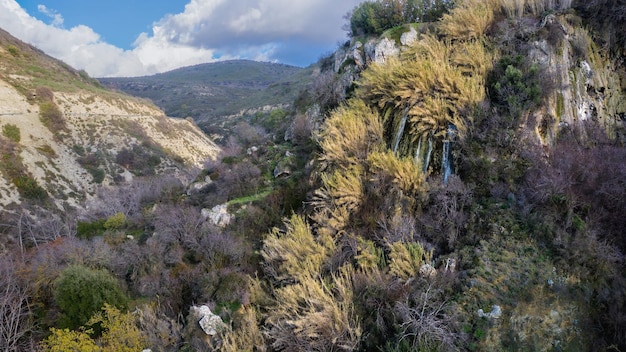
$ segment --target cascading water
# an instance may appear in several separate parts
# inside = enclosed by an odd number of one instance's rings
[[[398,126],[395,137],[393,143],[393,151],[394,155],[398,155],[397,154],[399,147],[400,142],[404,133],[404,131],[408,117],[408,108],[405,108],[402,118]]]
[[[452,173],[451,165],[450,160],[450,142],[449,140],[445,140],[444,142],[443,140],[442,162],[442,168],[443,182],[446,183],[449,177]]]
[[[429,134],[427,135],[421,135],[418,140],[418,144],[414,155],[414,159],[415,163],[422,165],[422,169],[425,174],[428,170],[430,159],[432,154],[433,146],[432,136]],[[423,146],[427,143],[427,150],[423,150]]]
[[[443,141],[442,160],[442,168],[443,182],[447,183],[449,177],[453,172],[451,150],[451,143],[455,138],[457,134],[457,129],[455,125],[449,123],[447,131],[447,139]]]

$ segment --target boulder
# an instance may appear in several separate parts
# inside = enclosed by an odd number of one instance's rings
[[[487,313],[486,313],[481,309],[479,309],[477,313],[480,318],[484,317],[490,319],[496,319],[500,318],[502,314],[502,310],[500,306],[498,305],[493,305],[492,308],[491,312]]]
[[[409,31],[402,34],[400,38],[400,43],[404,46],[409,46],[416,42],[418,38],[418,33],[415,29],[415,28],[411,26]]]
[[[206,335],[212,336],[216,335],[218,331],[224,328],[224,324],[220,316],[213,313],[208,306],[204,305],[200,306],[192,306],[190,315],[195,316],[200,327]]]
[[[213,181],[210,177],[210,176],[206,175],[203,181],[197,181],[192,183],[189,187],[187,191],[187,195],[190,196],[195,193],[198,192],[202,191],[205,187],[209,186]]]
[[[214,207],[210,209],[202,209],[201,215],[205,220],[209,220],[212,224],[222,228],[227,226],[231,223],[233,215],[228,212],[228,204],[221,204]]]
[[[387,38],[383,38],[375,47],[375,49],[373,61],[379,64],[385,63],[390,58],[398,57],[400,53],[400,49],[396,45],[396,43],[392,40]]]

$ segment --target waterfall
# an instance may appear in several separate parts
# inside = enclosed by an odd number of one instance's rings
[[[398,127],[393,143],[393,151],[394,155],[397,155],[398,150],[400,142],[404,133],[404,131],[406,124],[408,116],[408,106],[404,111],[402,118],[398,126]]]
[[[442,168],[443,182],[447,183],[449,177],[453,172],[452,160],[451,151],[451,144],[457,134],[457,130],[455,125],[449,123],[447,131],[447,140],[443,141],[442,162]]]
[[[415,163],[419,163],[422,167],[423,172],[426,173],[428,169],[429,164],[433,148],[432,135],[421,135],[418,140],[418,144],[416,149],[414,159]],[[423,143],[426,138],[428,145],[428,149],[425,151],[423,151]]]
[[[444,183],[447,183],[447,181],[452,172],[450,160],[450,141],[446,139],[443,143],[442,164],[442,171],[443,179]]]
[[[433,149],[433,146],[432,135],[429,134],[427,137],[428,141],[428,149],[426,155],[424,159],[423,170],[424,173],[427,173],[429,165],[429,161],[430,162]]]

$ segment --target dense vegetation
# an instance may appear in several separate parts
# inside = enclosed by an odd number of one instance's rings
[[[177,179],[149,175],[117,188],[104,190],[80,212],[49,213],[38,202],[24,203],[22,208],[2,215],[3,246],[7,249],[0,259],[2,349],[13,351],[26,349],[103,351],[140,350],[167,351],[219,350],[230,351],[478,351],[533,350],[541,351],[620,350],[626,349],[625,204],[626,153],[622,117],[624,87],[608,85],[622,70],[580,27],[579,4],[545,0],[460,0],[398,58],[365,69],[357,82],[337,83],[342,78],[330,67],[318,77],[336,81],[314,82],[296,109],[257,113],[248,123],[237,123],[218,161],[208,162],[188,188]],[[581,89],[606,97],[604,113],[597,108],[593,118],[564,123],[563,87],[551,65],[533,57],[540,42],[552,53],[572,53],[571,75],[582,81],[578,70],[584,60],[607,86],[595,87],[588,80]],[[197,321],[191,321],[190,306],[207,303],[226,323],[212,338],[196,335]],[[206,210],[225,204],[236,219],[227,225],[208,222]],[[327,113],[318,132],[310,108],[304,101]],[[141,156],[128,149],[117,162],[130,165]],[[16,132],[9,126],[2,139],[4,149],[9,149]],[[386,6],[392,1],[377,1],[360,6]]]
[[[231,117],[247,110],[247,118],[269,106],[276,107],[291,104],[307,83],[311,70],[287,65],[240,60],[233,60],[187,67],[151,76],[128,78],[101,78],[100,81],[106,86],[120,90],[132,95],[150,99],[169,116],[182,118],[191,117],[209,134],[228,135],[235,125],[244,119]]]

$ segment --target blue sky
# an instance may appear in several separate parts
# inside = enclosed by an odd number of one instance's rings
[[[36,46],[50,55],[60,59],[78,69],[84,69],[93,77],[147,75],[205,62],[238,58],[277,62],[306,67],[321,56],[335,49],[339,43],[346,39],[346,34],[341,28],[345,21],[342,17],[362,0],[96,0],[0,0],[0,27],[22,40]]]

